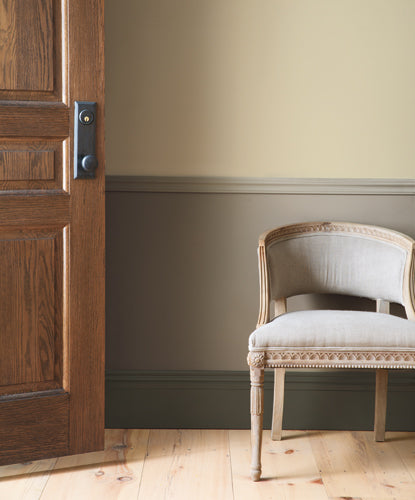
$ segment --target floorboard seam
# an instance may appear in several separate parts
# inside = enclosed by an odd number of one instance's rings
[[[230,438],[230,432],[231,431],[227,430],[227,435],[228,447],[229,459],[230,473],[231,479],[232,495],[232,499],[235,500],[234,484],[233,477],[232,457],[231,451]]]
[[[41,499],[43,496],[48,483],[53,471],[54,471],[56,465],[58,460],[58,458],[55,458],[54,461],[53,467],[52,467],[48,470],[48,474],[47,479],[38,498],[38,500],[42,500]]]
[[[141,474],[138,486],[137,499],[138,500],[139,500],[142,482],[144,471],[145,466],[147,458],[149,451],[149,446],[151,430],[150,428],[148,434],[146,449],[146,452],[144,456],[143,465],[141,469]]]

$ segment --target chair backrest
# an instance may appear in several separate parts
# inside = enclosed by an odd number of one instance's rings
[[[263,300],[276,299],[309,293],[331,293],[351,295],[394,302],[404,305],[409,319],[415,319],[413,303],[413,254],[415,241],[406,235],[380,227],[349,223],[318,222],[296,224],[280,227],[265,233],[261,236],[259,246],[261,293],[268,295]]]

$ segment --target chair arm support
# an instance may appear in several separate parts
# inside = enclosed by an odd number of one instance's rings
[[[415,245],[414,243],[412,250],[410,259],[405,270],[404,277],[404,304],[406,315],[409,320],[415,321]]]
[[[258,248],[258,255],[259,277],[260,298],[259,313],[257,325],[257,328],[269,322],[269,306],[270,302],[269,291],[269,285],[268,272],[267,268],[265,246],[263,241],[260,241]]]

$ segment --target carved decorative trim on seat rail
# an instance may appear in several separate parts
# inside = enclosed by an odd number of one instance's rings
[[[255,367],[301,367],[306,368],[310,367],[333,368],[374,368],[415,369],[415,351],[407,352],[379,351],[370,352],[352,351],[347,352],[341,351],[290,351],[264,352],[250,352],[248,355],[248,365]]]

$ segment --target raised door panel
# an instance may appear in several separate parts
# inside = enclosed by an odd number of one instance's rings
[[[0,151],[0,181],[39,180],[50,180],[54,178],[54,151],[49,149],[29,151],[25,148],[21,150],[10,150]]]
[[[0,323],[0,344],[2,348],[0,368],[0,395],[24,393],[63,388],[62,378],[64,357],[63,297],[67,295],[64,281],[65,239],[62,230],[39,229],[9,230],[0,228],[0,302],[1,306]]]
[[[43,396],[31,399],[25,398],[19,399],[3,397],[0,404],[0,464],[14,463],[60,455],[68,454],[69,395],[63,392],[56,391],[55,393],[47,393]]]
[[[67,148],[67,141],[56,139],[47,140],[47,139],[4,139],[0,141],[0,191],[46,190],[66,190],[69,181],[68,177],[65,173],[63,163]]]
[[[0,0],[0,99],[61,100],[63,59],[62,54],[62,2],[55,0]]]

